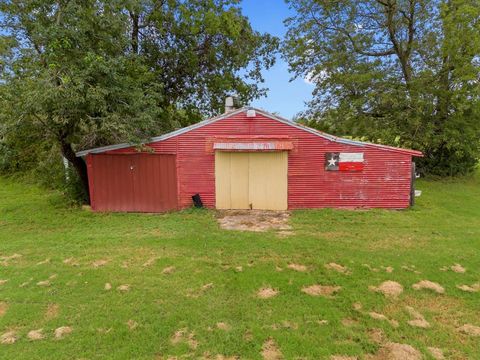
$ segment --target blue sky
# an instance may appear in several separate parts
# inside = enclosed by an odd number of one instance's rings
[[[291,82],[289,81],[293,75],[289,73],[287,63],[278,57],[277,62],[274,67],[263,73],[265,81],[264,86],[269,89],[266,97],[253,101],[250,105],[261,108],[270,112],[276,112],[282,116],[287,118],[291,118],[296,114],[305,108],[305,102],[311,99],[313,89],[313,85],[305,82],[304,79],[297,79]],[[285,35],[286,29],[283,24],[283,20],[292,14],[284,0],[243,0],[241,5],[243,10],[243,14],[249,18],[253,28],[258,31],[270,33],[281,38]]]

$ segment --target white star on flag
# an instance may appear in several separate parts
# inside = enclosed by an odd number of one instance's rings
[[[334,166],[336,165],[336,161],[334,157],[333,156],[329,159],[328,160],[328,166]]]

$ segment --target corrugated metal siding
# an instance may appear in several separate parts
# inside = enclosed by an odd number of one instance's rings
[[[93,210],[97,211],[148,212],[160,212],[177,209],[177,201],[178,197],[177,188],[175,155],[142,153],[130,153],[126,154],[87,154],[87,167],[89,179],[91,204]]]
[[[215,198],[214,153],[210,150],[215,137],[238,135],[261,136],[288,136],[294,142],[294,149],[289,152],[288,171],[288,205],[290,209],[332,207],[360,207],[405,208],[409,206],[411,173],[411,155],[388,151],[377,148],[358,146],[335,143],[306,131],[279,122],[259,114],[254,118],[247,118],[244,112],[169,139],[155,143],[149,144],[156,152],[177,153],[177,174],[179,207],[189,207],[192,203],[191,196],[196,193],[200,194],[206,207],[215,207]],[[324,171],[324,152],[363,152],[365,160],[364,171],[358,172]],[[123,149],[116,152],[132,151]]]

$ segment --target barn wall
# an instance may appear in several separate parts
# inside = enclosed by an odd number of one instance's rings
[[[177,172],[179,207],[189,207],[192,203],[191,196],[198,192],[207,207],[215,207],[214,153],[211,149],[212,137],[226,135],[287,135],[293,139],[295,148],[289,152],[288,171],[288,203],[290,209],[332,207],[363,207],[404,208],[409,207],[411,172],[411,155],[374,148],[335,143],[303,130],[279,122],[259,114],[254,118],[247,118],[243,112],[160,142],[148,144],[158,152],[177,153]],[[324,171],[324,152],[364,152],[364,171],[357,172]],[[123,149],[118,151],[131,151]]]
[[[91,204],[93,211],[109,211],[160,212],[174,210],[178,208],[177,202],[178,198],[176,173],[177,174],[175,155],[171,154],[159,154],[132,153],[128,154],[87,154],[87,166]]]

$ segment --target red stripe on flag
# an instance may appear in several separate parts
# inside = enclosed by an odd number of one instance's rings
[[[339,165],[339,171],[359,171],[363,170],[364,166],[364,163],[362,162],[339,162],[338,167]]]

